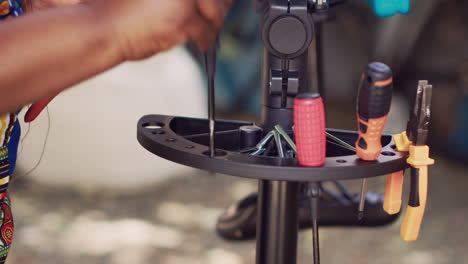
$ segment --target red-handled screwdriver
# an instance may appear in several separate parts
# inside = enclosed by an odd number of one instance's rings
[[[324,106],[323,101],[319,94],[307,93],[302,93],[297,96],[294,102],[294,131],[296,142],[298,161],[301,166],[312,167],[319,167],[324,165],[326,156],[326,127]],[[319,240],[318,221],[318,211],[320,194],[321,192],[320,183],[316,182],[309,183],[308,194],[311,198],[311,216],[313,227],[313,240],[314,264],[320,264]]]
[[[297,96],[294,103],[294,128],[298,159],[300,166],[315,167],[323,166],[325,162],[326,152],[326,137],[325,114],[323,101],[319,94],[315,93],[302,93]]]
[[[356,150],[357,154],[362,160],[371,161],[376,160],[379,156],[382,150],[381,137],[388,118],[391,104],[393,89],[393,84],[392,71],[386,64],[375,62],[368,65],[366,72],[362,76],[360,84],[357,105],[357,115],[358,121],[359,137],[356,143]],[[359,207],[359,221],[363,218],[366,194],[367,190],[367,179],[364,179],[362,184],[361,197]]]

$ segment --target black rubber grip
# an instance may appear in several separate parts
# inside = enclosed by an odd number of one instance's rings
[[[391,69],[386,65],[382,63],[375,62],[368,65],[368,68],[363,76],[359,87],[358,106],[358,112],[361,119],[365,120],[379,118],[386,116],[389,112],[391,104],[393,90],[392,73]]]
[[[419,189],[419,169],[417,168],[411,167],[411,176],[410,193],[408,205],[412,207],[418,207],[420,206]]]
[[[296,96],[297,99],[316,99],[320,97],[320,94],[318,93],[301,93]]]
[[[361,122],[359,122],[359,129],[362,133],[366,134],[364,133],[367,133],[368,126],[365,124]]]
[[[358,146],[363,149],[367,149],[367,143],[364,138],[359,138],[358,145]]]

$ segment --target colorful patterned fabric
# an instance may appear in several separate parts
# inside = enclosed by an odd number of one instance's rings
[[[13,220],[10,207],[10,201],[8,197],[7,189],[10,181],[10,165],[8,153],[8,147],[9,139],[17,118],[15,113],[11,114],[6,114],[0,117],[0,189],[0,264],[5,263],[12,242],[14,229]]]
[[[11,246],[14,230],[14,226],[13,219],[11,211],[10,202],[9,196],[5,193],[2,198],[2,202],[0,205],[0,263],[4,263],[6,259]]]
[[[12,243],[14,228],[13,219],[12,217],[10,200],[7,191],[8,185],[10,181],[10,165],[8,153],[8,147],[11,134],[17,119],[17,114],[15,113],[0,115],[0,264],[5,263],[9,251]],[[23,14],[21,2],[20,0],[0,0],[0,20],[12,18]]]
[[[12,131],[15,125],[17,118],[16,112],[9,114],[5,114],[2,116],[0,116],[0,198],[2,198],[2,194],[6,192],[10,181],[10,165],[8,153],[8,145]]]
[[[20,0],[0,0],[0,19],[15,17],[23,14],[21,2]]]

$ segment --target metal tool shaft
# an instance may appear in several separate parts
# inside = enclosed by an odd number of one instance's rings
[[[359,221],[363,219],[366,199],[368,187],[368,181],[365,177],[365,179],[363,179],[362,184],[360,198],[359,206],[358,211],[358,219]]]
[[[319,232],[318,221],[319,220],[315,219],[311,222],[313,222],[313,252],[314,264],[320,264],[320,255],[319,236]]]
[[[356,148],[352,146],[346,142],[335,136],[330,133],[327,132],[326,134],[327,138],[329,138],[331,139],[345,148],[352,151],[356,151]]]
[[[277,131],[273,130],[273,133],[275,141],[278,154],[279,157],[284,158],[285,156],[284,150],[282,145],[282,141],[280,135]]]
[[[209,141],[210,149],[210,157],[214,158],[215,154],[215,92],[214,81],[214,77],[213,77],[211,78],[210,78],[208,87],[209,91],[209,97],[208,102],[209,110],[208,108],[209,127],[209,131],[210,143]]]
[[[275,129],[279,134],[279,135],[283,137],[289,146],[294,152],[295,153],[297,153],[297,148],[294,142],[285,131],[282,127],[281,125],[277,125],[276,124]]]
[[[319,204],[321,192],[321,188],[319,183],[315,182],[311,182],[309,185],[310,191],[309,189],[310,195],[310,215],[312,223],[312,227],[313,253],[314,264],[320,264],[320,257],[319,234],[319,226],[318,222],[319,214]]]
[[[209,152],[211,158],[215,157],[215,97],[215,83],[216,61],[216,56],[218,45],[218,41],[215,41],[209,48],[205,54],[205,65],[207,74],[208,88],[208,108],[209,130]]]

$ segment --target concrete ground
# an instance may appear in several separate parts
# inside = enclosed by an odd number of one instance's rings
[[[126,194],[89,188],[52,188],[21,178],[16,179],[12,189],[16,226],[14,246],[9,263],[26,264],[52,263],[69,264],[81,263],[118,264],[122,263],[143,264],[156,263],[161,264],[198,263],[215,264],[222,263],[231,264],[254,263],[254,242],[235,243],[224,241],[215,234],[214,227],[217,216],[225,206],[257,188],[255,181],[221,175],[213,176],[201,171],[194,170],[182,175],[175,175],[166,181],[132,194]],[[363,263],[382,264],[391,263],[426,264],[463,263],[468,257],[468,228],[465,223],[468,216],[468,205],[465,193],[467,170],[465,165],[442,159],[431,170],[428,208],[419,242],[403,243],[399,237],[399,222],[389,227],[377,229],[354,229],[337,228],[321,230],[322,263]],[[303,232],[300,237],[298,263],[311,263],[311,232]],[[383,190],[384,178],[371,180],[370,187],[374,190]],[[350,182],[351,188],[357,189],[359,182]]]

